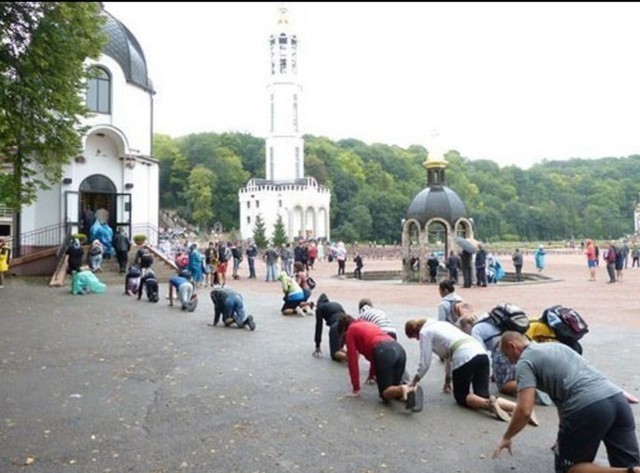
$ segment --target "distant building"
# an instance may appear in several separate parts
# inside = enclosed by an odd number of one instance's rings
[[[267,236],[271,237],[276,220],[281,216],[289,239],[330,237],[330,190],[318,184],[315,178],[304,176],[304,142],[302,136],[299,114],[302,103],[302,88],[297,78],[298,66],[298,37],[291,33],[287,9],[281,6],[276,32],[270,36],[270,81],[267,88],[269,96],[269,124],[265,148],[265,179],[253,178],[239,192],[240,216],[240,231],[243,239],[251,238],[259,215],[264,222]]]
[[[105,208],[108,212],[108,223],[115,231],[117,226],[124,226],[129,233],[148,233],[149,243],[156,243],[159,205],[159,175],[158,162],[152,155],[154,89],[148,74],[144,52],[132,32],[122,23],[104,10],[107,19],[103,29],[109,39],[100,58],[90,63],[99,72],[96,78],[89,80],[86,94],[87,106],[94,114],[83,123],[89,128],[82,140],[84,149],[63,168],[63,179],[47,190],[39,191],[35,203],[24,208],[20,216],[21,246],[38,245],[38,240],[29,236],[51,228],[53,233],[47,240],[47,244],[60,244],[66,233],[87,232],[85,210],[90,209],[92,213]]]

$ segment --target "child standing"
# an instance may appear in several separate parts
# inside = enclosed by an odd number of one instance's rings
[[[4,239],[0,239],[0,289],[4,287],[4,274],[8,271],[9,267],[9,249]]]

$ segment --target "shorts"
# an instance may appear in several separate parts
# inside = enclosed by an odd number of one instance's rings
[[[383,393],[388,387],[400,385],[402,381],[406,366],[406,353],[404,349],[398,342],[390,340],[381,342],[374,347],[373,354],[373,361],[375,368],[377,383],[380,397],[383,398]]]
[[[466,407],[466,398],[470,391],[472,385],[474,394],[484,398],[489,399],[489,376],[490,372],[489,359],[486,354],[481,354],[474,357],[466,363],[452,372],[453,390],[454,398],[459,405]]]
[[[220,262],[217,267],[217,269],[216,271],[221,274],[226,274],[227,271],[227,267],[228,263],[226,262]]]
[[[593,260],[589,259],[588,262],[588,266],[589,268],[593,268],[597,267],[597,260]]]
[[[574,464],[584,462],[591,463],[595,458],[601,441],[606,444],[609,463],[612,467],[627,467],[640,465],[640,454],[636,436],[634,415],[622,392],[607,398],[593,403],[574,413],[564,417],[560,423],[556,446],[554,448],[556,473],[566,473]]]

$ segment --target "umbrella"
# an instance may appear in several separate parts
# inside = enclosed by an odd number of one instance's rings
[[[472,238],[467,239],[460,237],[456,237],[455,242],[459,247],[466,251],[470,253],[475,253],[478,249],[478,241]]]

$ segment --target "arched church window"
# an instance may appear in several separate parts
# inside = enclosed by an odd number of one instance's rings
[[[92,78],[87,81],[87,89],[86,100],[87,108],[93,112],[107,114],[111,114],[111,78],[107,70],[101,67],[93,67],[91,70],[92,74]]]
[[[294,94],[293,99],[293,125],[296,132],[300,131],[299,130],[298,123],[298,98],[297,94]]]
[[[299,147],[295,146],[295,159],[296,179],[297,179],[301,177],[301,171],[300,173],[301,168],[300,157],[300,152]]]
[[[286,73],[286,67],[287,69],[286,62],[286,58],[281,58],[280,61],[280,73]]]

